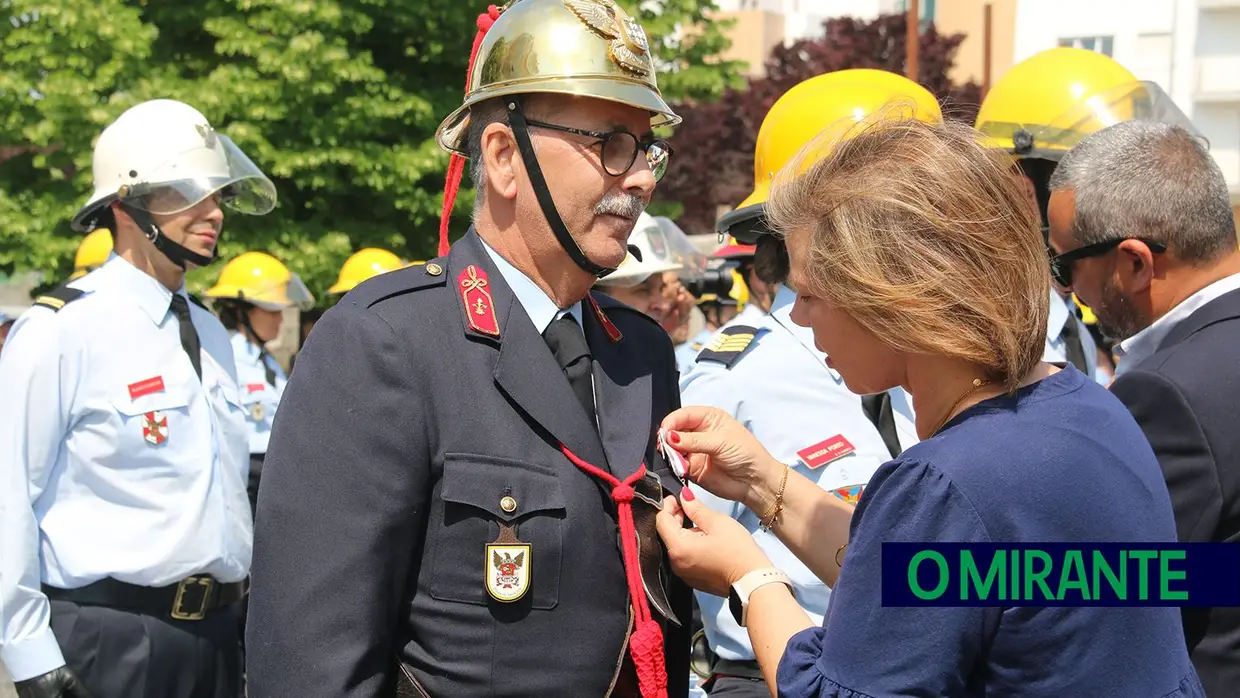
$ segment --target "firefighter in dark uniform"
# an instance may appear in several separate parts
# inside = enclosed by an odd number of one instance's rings
[[[650,318],[590,288],[625,260],[627,238],[668,164],[670,148],[651,134],[653,127],[679,121],[659,94],[645,34],[637,22],[608,0],[522,0],[483,16],[464,104],[444,121],[436,137],[453,154],[445,210],[449,211],[466,154],[479,197],[472,228],[447,251],[446,224],[441,225],[440,256],[421,266],[392,271],[360,284],[323,315],[302,353],[272,431],[259,494],[247,639],[249,698],[410,696],[679,697],[688,693],[691,592],[671,574],[652,522],[665,494],[678,495],[681,483],[658,452],[656,425],[680,403],[670,337]]]

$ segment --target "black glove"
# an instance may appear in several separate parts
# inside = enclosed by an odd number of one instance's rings
[[[91,694],[86,689],[74,673],[66,665],[39,676],[15,683],[18,698],[91,698]]]

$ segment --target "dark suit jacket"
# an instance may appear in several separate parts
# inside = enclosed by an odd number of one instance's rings
[[[577,455],[622,479],[647,462],[653,482],[675,494],[680,486],[656,452],[654,433],[663,416],[680,405],[671,339],[652,319],[603,295],[594,297],[622,337],[614,338],[588,302],[583,304],[583,328],[591,351],[601,434],[589,420],[547,345],[471,230],[443,260],[374,277],[351,292],[320,320],[304,349],[275,419],[258,501],[247,642],[250,698],[356,698],[393,695],[397,673],[417,683],[413,693],[445,698],[480,696],[602,696],[608,694],[626,651],[630,609],[611,488],[580,471],[558,450],[561,441]],[[502,525],[515,527],[516,538],[529,545],[529,591],[517,602],[497,602],[487,590],[487,544],[496,541]],[[664,622],[670,697],[687,695],[691,591],[667,572],[663,586],[682,627]],[[471,264],[486,274],[499,337],[471,329],[459,277]]]
[[[1240,542],[1240,320],[1240,291],[1234,291],[1211,301],[1174,326],[1154,354],[1120,376],[1112,385],[1112,391],[1126,404],[1142,428],[1161,464],[1171,496],[1181,542]],[[1192,659],[1209,696],[1232,696],[1240,692],[1240,608],[1183,609],[1185,635]]]

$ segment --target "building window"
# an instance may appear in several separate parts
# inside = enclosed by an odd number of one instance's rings
[[[1084,49],[1097,52],[1107,56],[1112,56],[1113,40],[1113,36],[1092,36],[1088,37],[1069,37],[1060,39],[1058,45],[1062,47],[1071,47]]]

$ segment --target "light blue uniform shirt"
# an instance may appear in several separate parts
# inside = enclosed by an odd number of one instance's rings
[[[275,358],[263,352],[240,331],[232,334],[231,343],[236,362],[236,370],[242,405],[246,411],[249,440],[249,453],[254,454],[266,454],[270,432],[283,391],[287,382],[287,376]],[[274,371],[275,384],[268,383],[266,365]]]
[[[1087,327],[1076,314],[1073,308],[1074,302],[1071,297],[1066,299],[1052,288],[1050,292],[1050,309],[1047,328],[1047,336],[1042,361],[1050,363],[1064,364],[1068,361],[1063,331],[1068,322],[1077,323],[1083,351],[1087,367],[1087,375],[1102,385],[1109,384],[1111,376],[1097,367],[1097,345]]]
[[[57,311],[37,306],[23,313],[10,334],[0,361],[0,630],[0,657],[16,682],[42,674],[65,664],[49,624],[50,608],[40,584],[74,589],[106,577],[137,585],[166,586],[196,574],[209,574],[223,582],[239,582],[249,574],[253,529],[246,487],[249,462],[243,411],[227,332],[213,315],[190,301],[189,308],[201,342],[201,383],[181,345],[178,321],[169,310],[171,291],[115,254],[103,267],[69,285],[88,293]]]
[[[781,286],[769,314],[759,320],[757,336],[730,369],[716,361],[700,360],[680,384],[683,405],[713,405],[729,413],[749,429],[772,455],[827,490],[849,499],[856,496],[874,472],[892,457],[875,425],[864,414],[860,397],[848,390],[839,374],[825,365],[825,355],[815,348],[812,331],[790,321],[795,292]],[[703,503],[738,520],[749,530],[774,564],[791,577],[797,600],[817,625],[822,623],[831,591],[770,532],[760,532],[758,516],[740,504],[722,500],[693,485],[693,492]],[[754,660],[747,631],[736,624],[723,598],[699,592],[697,598],[710,647],[723,660]],[[898,437],[904,449],[917,442],[910,399],[901,388],[890,391]],[[826,441],[841,444],[841,439],[855,450],[811,469],[808,464]],[[739,324],[739,317],[724,328]]]
[[[688,374],[701,350],[708,346],[716,330],[705,328],[688,341],[675,348],[675,356],[681,377]]]

